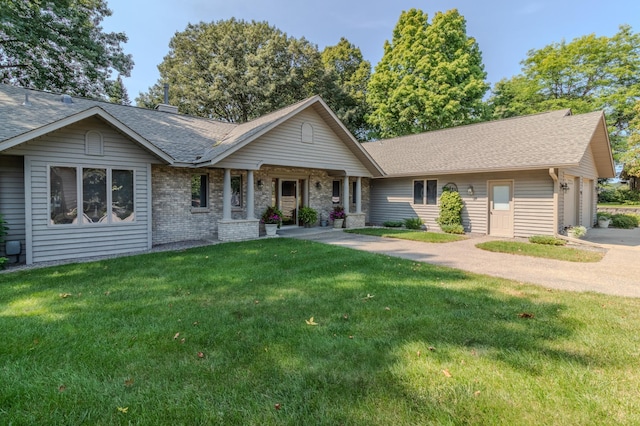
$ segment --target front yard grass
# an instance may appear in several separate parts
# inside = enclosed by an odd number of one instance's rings
[[[344,232],[357,234],[401,239],[433,243],[442,243],[458,241],[465,239],[466,237],[459,235],[451,234],[409,230],[405,229],[383,228],[361,228],[345,230]]]
[[[0,274],[0,424],[110,424],[338,425],[481,424],[601,425],[640,424],[639,395],[640,299],[557,291],[396,258],[311,242],[283,238],[237,243]]]
[[[544,258],[574,262],[599,262],[604,256],[603,252],[598,251],[588,250],[544,244],[537,244],[525,242],[507,241],[497,240],[476,244],[476,247],[488,251]]]

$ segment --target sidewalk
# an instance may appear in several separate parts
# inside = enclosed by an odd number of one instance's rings
[[[484,251],[475,247],[478,243],[496,239],[485,236],[474,236],[464,241],[438,244],[415,242],[397,239],[366,236],[316,228],[303,232],[283,232],[281,236],[304,239],[423,262],[529,283],[537,284],[550,288],[575,291],[590,291],[621,296],[640,297],[640,229],[628,231],[619,235],[593,233],[590,241],[605,240],[606,255],[602,261],[595,263],[577,263]],[[621,235],[634,237],[626,241],[628,245],[620,244]]]

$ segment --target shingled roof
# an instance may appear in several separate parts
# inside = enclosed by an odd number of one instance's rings
[[[386,176],[410,176],[541,169],[578,166],[591,145],[593,150],[599,177],[614,177],[615,175],[604,114],[600,111],[572,116],[570,109],[463,126],[380,141],[364,143],[363,146],[383,169]]]

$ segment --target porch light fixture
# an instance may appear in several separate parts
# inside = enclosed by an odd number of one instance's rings
[[[257,185],[258,189],[262,190],[264,185],[263,181],[261,180],[263,179],[259,179],[257,182]]]
[[[469,185],[467,191],[467,192],[469,196],[473,196],[475,192],[473,186],[471,185]]]
[[[318,181],[317,181],[315,185],[317,189],[321,189],[322,187],[321,183]]]
[[[569,190],[569,186],[567,182],[564,182],[560,184],[560,188],[565,192],[567,192]]]

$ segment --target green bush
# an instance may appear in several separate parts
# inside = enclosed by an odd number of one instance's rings
[[[299,209],[298,215],[301,222],[306,225],[315,225],[318,219],[318,214],[316,210],[310,207],[306,206]]]
[[[634,228],[639,226],[639,222],[638,217],[626,214],[614,214],[611,219],[611,226],[616,228],[629,229]]]
[[[460,234],[464,234],[464,229],[462,225],[462,212],[464,205],[462,198],[458,192],[452,191],[446,191],[441,194],[440,201],[440,214],[436,221],[440,226],[440,227],[443,232]],[[460,228],[463,232],[458,232]]]
[[[441,230],[446,233],[453,234],[463,234],[465,233],[463,225],[459,224],[447,224],[445,225],[440,225]]]
[[[423,222],[421,218],[417,217],[415,218],[410,218],[404,219],[404,226],[408,229],[417,230],[422,229]]]
[[[405,224],[404,223],[403,221],[392,221],[391,220],[383,222],[383,226],[386,227],[396,228],[401,227]]]
[[[566,245],[567,241],[552,236],[546,235],[535,235],[528,238],[531,243],[549,245]]]
[[[614,215],[612,213],[606,212],[598,212],[597,214],[597,218],[600,219],[612,219],[610,218]]]
[[[640,191],[630,189],[625,186],[621,186],[623,187],[613,188],[609,187],[601,191],[598,195],[598,201],[604,203],[614,203],[635,205],[640,204]]]

